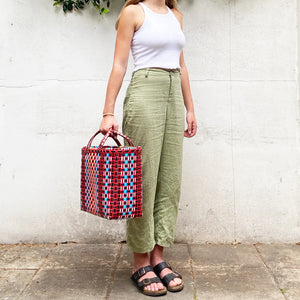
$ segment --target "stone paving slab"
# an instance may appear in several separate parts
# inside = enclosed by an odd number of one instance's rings
[[[254,246],[252,245],[239,244],[235,245],[227,244],[194,244],[190,246],[191,248],[191,254],[194,268],[222,267],[235,266],[239,266],[256,267],[261,266],[262,262]]]
[[[284,268],[283,268],[276,271],[274,271],[274,275],[283,294],[290,300],[299,300],[300,298],[300,269]]]
[[[179,269],[189,269],[191,268],[190,261],[190,257],[189,253],[188,246],[187,244],[175,244],[168,248],[165,248],[164,253],[165,260],[176,270]]]
[[[0,299],[57,299],[61,300],[70,299],[101,299],[106,300],[131,299],[135,300],[150,298],[140,293],[130,279],[133,261],[133,256],[126,244],[72,244],[10,245],[0,245]],[[171,247],[165,249],[165,258],[178,272],[182,273],[186,288],[180,293],[168,293],[163,299],[219,300],[218,299],[267,300],[271,299],[300,300],[300,270],[299,266],[300,252],[300,245],[280,244],[257,244],[253,245],[239,244],[235,245],[223,244],[203,244],[197,245],[175,244]]]
[[[280,244],[258,244],[257,247],[261,255],[263,260],[267,266],[277,282],[279,287],[284,295],[290,300],[300,300],[300,245]]]
[[[3,300],[17,299],[18,297],[25,287],[27,283],[29,283],[31,279],[36,271],[37,270],[6,270],[0,269],[0,299]]]
[[[85,299],[94,300],[104,300],[105,298],[110,279],[110,271],[105,269],[85,268],[86,269],[74,268],[63,268],[61,269],[43,269],[39,271],[30,285],[23,294],[20,299],[26,299],[30,300],[41,299],[60,299],[69,300],[78,299],[87,300]]]
[[[257,299],[262,300],[264,299],[285,300],[282,294],[275,284],[272,278],[268,272],[264,267],[244,267],[246,266],[236,267],[219,267],[208,269],[194,269],[194,274],[196,283],[197,299],[204,299],[241,300],[252,300]]]
[[[101,269],[114,267],[114,263],[118,254],[121,245],[117,244],[60,244],[50,253],[48,258],[43,268],[47,269],[60,268],[101,268]]]
[[[263,258],[263,259],[268,266],[273,269],[282,268],[295,268],[300,269],[300,245],[280,244],[257,244],[257,247]]]
[[[0,268],[8,268],[17,269],[15,268],[24,269],[35,269],[39,268],[45,259],[48,254],[52,251],[55,246],[54,244],[20,244],[11,246],[0,254]]]

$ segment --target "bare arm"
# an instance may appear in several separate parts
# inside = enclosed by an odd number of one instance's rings
[[[127,68],[128,60],[130,51],[130,47],[135,27],[135,8],[131,5],[124,9],[121,15],[120,19],[117,33],[116,37],[114,58],[112,70],[109,78],[107,87],[105,103],[103,109],[103,113],[113,113],[115,105],[116,99],[120,90]],[[100,127],[100,131],[104,134],[111,128],[118,131],[118,125],[115,116],[107,115],[103,117]]]
[[[181,51],[180,58],[181,78],[181,85],[184,102],[184,104],[186,108],[186,119],[188,126],[184,133],[185,138],[186,137],[191,137],[195,135],[197,130],[197,124],[194,111],[194,106],[191,91],[189,77],[187,68],[185,64],[184,58],[183,51]],[[179,21],[181,26],[181,28],[183,28],[182,21],[182,15],[177,9],[173,9],[174,14],[175,14]]]
[[[182,50],[180,57],[181,74],[182,74],[181,84],[184,101],[184,102],[186,109],[187,112],[194,112],[194,106],[191,91],[188,72],[184,59],[183,52]]]

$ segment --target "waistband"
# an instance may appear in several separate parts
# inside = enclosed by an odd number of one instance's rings
[[[149,67],[145,68],[141,68],[135,71],[133,71],[132,76],[137,72],[146,72],[146,74],[150,71],[156,71],[164,73],[177,73],[181,74],[181,70],[179,68],[173,69],[162,68],[156,67]]]

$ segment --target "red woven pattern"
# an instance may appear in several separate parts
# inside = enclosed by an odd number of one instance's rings
[[[91,146],[90,148],[82,147],[81,174],[81,210],[94,214],[107,219],[122,219],[133,218],[142,216],[142,181],[141,152],[142,148],[140,146],[132,147],[104,146],[100,147]]]

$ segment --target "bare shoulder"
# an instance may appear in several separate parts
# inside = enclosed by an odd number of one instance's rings
[[[136,4],[130,4],[124,8],[122,12],[122,16],[124,16],[124,18],[128,20],[132,23],[134,24],[135,30],[143,21],[143,10],[141,6]]]
[[[132,18],[133,17],[135,17],[139,12],[139,10],[138,5],[132,4],[131,4],[127,6],[123,9],[122,14],[123,15],[125,15]]]
[[[171,8],[172,12],[178,15],[182,16],[183,14],[176,8],[172,8],[172,10]]]
[[[181,23],[182,23],[183,15],[178,9],[174,8],[171,9],[174,14],[180,22]]]

